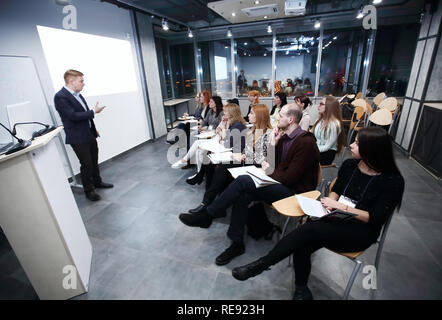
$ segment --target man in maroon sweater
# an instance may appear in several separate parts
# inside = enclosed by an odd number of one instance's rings
[[[253,201],[264,201],[269,204],[298,193],[314,190],[317,186],[319,162],[319,153],[314,135],[308,132],[303,131],[299,125],[302,114],[295,105],[286,105],[281,109],[277,127],[274,132],[271,151],[267,158],[276,165],[274,167],[267,162],[263,162],[262,167],[269,176],[281,183],[257,188],[249,175],[238,176],[219,197],[203,211],[193,214],[180,214],[179,219],[188,226],[206,228],[210,227],[213,219],[225,216],[225,210],[233,204],[230,224],[227,235],[232,241],[232,245],[216,258],[216,265],[222,265],[227,264],[234,258],[244,253],[245,249],[243,239],[248,213],[248,205]]]

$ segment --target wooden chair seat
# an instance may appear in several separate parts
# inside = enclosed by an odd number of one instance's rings
[[[373,101],[376,106],[380,106],[378,105],[385,99],[386,95],[383,91],[382,93],[380,93],[374,97]]]
[[[336,167],[336,163],[333,163],[329,165],[321,165],[321,169],[329,168]]]
[[[380,103],[378,107],[380,109],[382,109],[383,108],[393,112],[396,110],[398,103],[396,98],[392,97],[388,98],[387,98]]]
[[[334,251],[330,249],[329,249],[330,251],[335,252],[335,253],[346,257],[351,259],[355,259],[364,253],[364,251],[356,252],[345,253],[341,252]]]
[[[369,120],[374,124],[383,126],[390,125],[392,121],[392,113],[387,109],[382,108],[375,111],[371,116],[370,114]]]
[[[291,196],[272,203],[272,207],[278,212],[283,215],[290,217],[301,217],[305,215],[300,206],[298,201],[295,196]],[[298,195],[317,200],[321,194],[320,191],[314,190],[315,191],[306,192]]]

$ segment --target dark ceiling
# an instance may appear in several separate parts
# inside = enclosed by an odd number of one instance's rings
[[[187,30],[187,28],[196,29],[230,25],[230,23],[215,12],[208,8],[207,4],[215,1],[211,0],[100,0],[122,7],[136,9],[155,16],[154,24],[161,27],[161,18],[166,18],[169,22],[170,30],[178,32]],[[356,12],[360,9],[362,5],[371,4],[371,0],[308,0],[305,15],[301,17],[294,18],[288,17],[282,20],[293,19],[300,19],[311,16],[345,14]],[[380,17],[386,18],[403,14],[419,14],[423,9],[427,2],[438,2],[433,0],[384,0],[381,4],[377,6]]]

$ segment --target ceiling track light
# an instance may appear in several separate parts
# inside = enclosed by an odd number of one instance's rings
[[[162,29],[166,31],[170,29],[169,28],[167,20],[166,21],[163,17],[162,22]]]
[[[227,37],[232,37],[232,32],[230,28],[229,28],[227,32]]]
[[[272,33],[272,28],[270,24],[268,24],[267,27],[267,33]]]
[[[314,27],[315,29],[319,29],[321,27],[321,23],[319,19],[318,18],[315,22]]]
[[[373,0],[373,2],[371,3],[375,4],[379,4],[383,1],[381,0]]]
[[[361,10],[359,10],[357,15],[356,18],[358,19],[362,19],[364,16]]]
[[[188,36],[189,38],[193,38],[193,34],[190,28],[188,28]]]

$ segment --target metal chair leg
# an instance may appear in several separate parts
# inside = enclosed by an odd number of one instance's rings
[[[344,293],[343,300],[347,300],[353,284],[358,273],[361,267],[362,263],[362,262],[356,259],[352,261],[356,264],[351,275]]]

